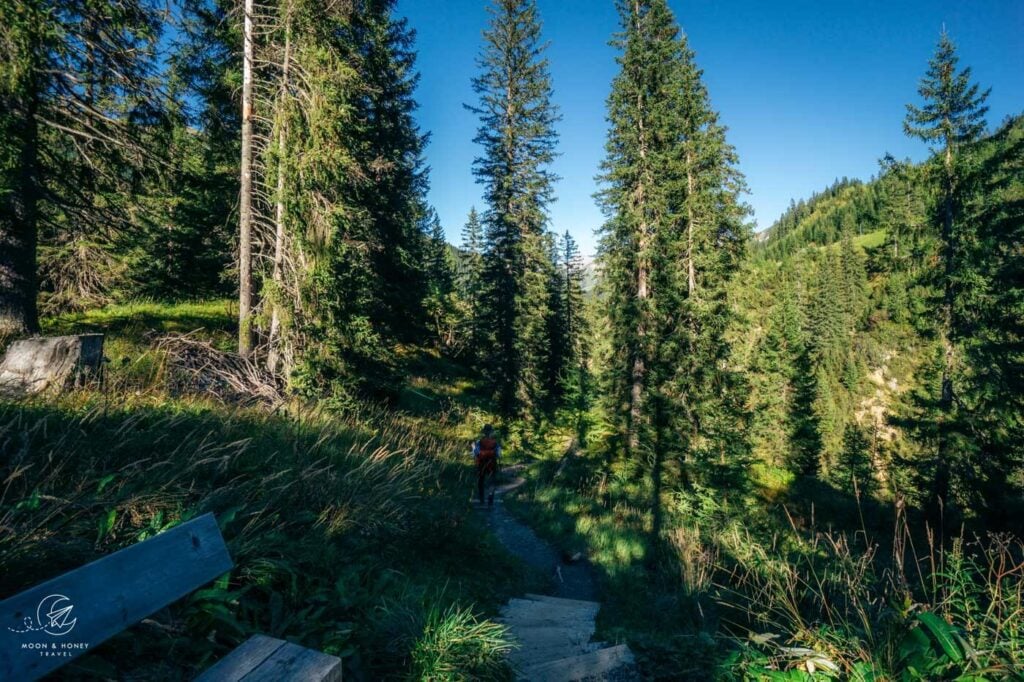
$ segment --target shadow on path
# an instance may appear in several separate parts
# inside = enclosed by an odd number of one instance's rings
[[[572,563],[564,563],[560,552],[539,537],[531,528],[515,518],[505,507],[503,500],[504,495],[517,489],[526,482],[521,473],[525,466],[520,464],[506,467],[502,474],[510,479],[498,486],[495,491],[495,502],[492,508],[478,507],[486,517],[488,526],[508,551],[550,578],[551,584],[546,594],[558,597],[583,600],[593,600],[598,596],[593,570],[585,559]]]

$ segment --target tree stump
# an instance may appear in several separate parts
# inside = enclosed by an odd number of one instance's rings
[[[18,398],[36,394],[49,389],[60,391],[91,377],[98,377],[102,367],[104,336],[100,333],[68,336],[28,338],[16,341],[9,346],[0,366],[0,397]]]

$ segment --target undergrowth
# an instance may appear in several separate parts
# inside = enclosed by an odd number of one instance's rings
[[[966,531],[942,538],[899,503],[887,505],[795,480],[785,495],[773,489],[770,498],[709,489],[677,490],[661,497],[666,530],[656,540],[651,537],[650,492],[626,463],[610,467],[598,452],[581,453],[563,465],[554,453],[531,472],[531,479],[508,505],[556,543],[585,550],[601,578],[605,603],[599,618],[597,638],[627,641],[637,653],[643,672],[654,680],[828,680],[899,681],[1023,679],[1024,670],[1024,543],[1010,535],[972,535]]]
[[[153,303],[49,323],[51,332],[87,328],[108,333],[106,383],[66,394],[0,404],[0,594],[9,595],[210,511],[215,513],[236,566],[230,572],[62,669],[63,678],[188,679],[255,633],[267,634],[343,657],[346,679],[416,679],[430,671],[431,680],[506,679],[504,631],[486,618],[511,595],[529,588],[529,575],[492,540],[467,503],[473,483],[465,442],[487,416],[454,402],[413,413],[368,406],[341,414],[292,403],[276,411],[234,405],[211,398],[170,392],[165,359],[147,345],[146,329],[185,331],[209,312],[212,331],[201,332],[216,341],[229,327],[226,309],[218,303],[166,310]],[[166,319],[155,326],[147,315]],[[398,612],[405,624],[396,630]]]

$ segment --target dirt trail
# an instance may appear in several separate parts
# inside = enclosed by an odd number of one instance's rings
[[[551,596],[583,600],[592,600],[598,595],[592,567],[584,560],[565,564],[559,551],[544,541],[528,526],[514,518],[504,506],[503,497],[523,485],[525,481],[521,474],[524,464],[505,467],[504,474],[512,478],[496,488],[494,508],[480,510],[486,515],[488,525],[502,544],[513,554],[551,578],[551,587],[546,592]]]
[[[537,536],[530,527],[514,518],[504,506],[504,496],[526,483],[521,474],[524,465],[516,465],[505,469],[505,475],[512,479],[496,487],[494,507],[477,507],[486,516],[488,526],[508,551],[551,578],[545,595],[529,594],[509,601],[501,610],[499,621],[505,624],[517,646],[508,656],[518,680],[533,682],[634,682],[638,677],[632,653],[627,645],[592,641],[601,604],[596,601],[597,591],[593,569],[585,559],[570,563],[564,562],[560,552]]]

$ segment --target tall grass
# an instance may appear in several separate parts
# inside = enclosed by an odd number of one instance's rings
[[[897,514],[892,544],[885,548],[869,540],[865,530],[857,538],[845,533],[821,532],[806,538],[794,531],[795,546],[785,553],[760,542],[735,525],[717,538],[730,560],[715,566],[718,601],[726,609],[727,630],[737,636],[742,648],[730,661],[748,676],[772,675],[776,679],[806,679],[806,674],[854,680],[1022,679],[1024,667],[1024,544],[1017,538],[994,534],[968,539],[962,535],[944,544],[929,531],[915,535],[905,514]],[[915,547],[914,536],[927,538],[925,547]]]
[[[516,565],[491,539],[466,503],[472,483],[463,441],[474,426],[458,422],[459,410],[413,416],[374,406],[340,415],[302,404],[285,405],[274,412],[180,391],[164,356],[149,345],[146,329],[189,331],[192,324],[213,318],[214,341],[221,336],[225,316],[218,302],[167,311],[157,304],[122,307],[49,323],[52,331],[73,331],[82,326],[109,333],[107,382],[60,397],[42,396],[20,403],[0,402],[0,596],[6,596],[211,510],[216,514],[237,567],[228,574],[62,670],[66,677],[187,679],[257,631],[342,656],[349,672],[372,679],[406,678],[413,663],[412,646],[431,649],[419,635],[397,656],[384,605],[404,608],[428,624],[433,608],[451,616],[437,632],[461,630],[463,640],[491,651],[500,651],[500,631],[481,616],[524,587]],[[451,585],[440,598],[427,599],[440,581]]]
[[[1024,545],[1018,537],[989,535],[940,538],[901,504],[888,506],[843,498],[833,489],[793,488],[787,497],[769,499],[714,489],[672,490],[663,496],[664,531],[657,541],[651,538],[650,489],[625,467],[603,473],[600,454],[574,460],[557,478],[554,458],[541,464],[510,506],[557,543],[584,547],[603,580],[605,605],[598,622],[600,639],[626,639],[637,653],[643,672],[652,679],[799,680],[1024,680]],[[783,504],[793,504],[792,515]]]
[[[506,626],[479,617],[472,610],[457,603],[450,603],[445,607],[444,590],[440,593],[428,595],[423,603],[415,603],[407,600],[380,608],[381,621],[387,623],[393,645],[393,656],[408,660],[406,679],[410,681],[449,682],[494,681],[513,679],[512,671],[505,658],[512,647]]]

